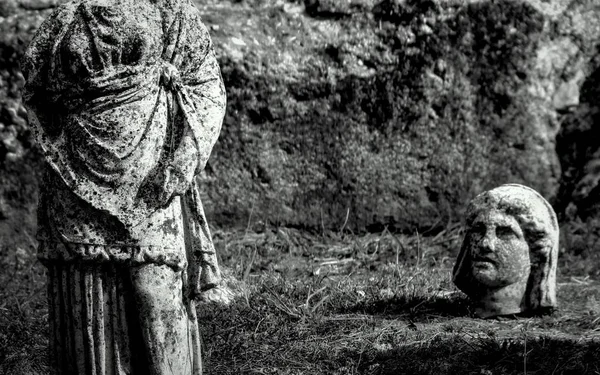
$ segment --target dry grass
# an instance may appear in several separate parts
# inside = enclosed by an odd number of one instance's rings
[[[590,260],[571,255],[560,260],[563,270],[558,289],[562,308],[550,317],[482,320],[472,318],[468,301],[450,283],[450,271],[462,235],[456,226],[434,235],[394,235],[388,232],[358,236],[343,234],[314,235],[283,229],[257,234],[218,233],[215,238],[222,244],[224,260],[240,278],[246,276],[247,300],[241,299],[230,308],[210,307],[199,312],[204,321],[217,323],[204,325],[207,369],[214,374],[489,374],[593,374],[600,370],[600,319],[598,282],[585,275],[568,272],[576,263],[585,263]]]
[[[224,265],[237,282],[231,281],[232,287],[240,292],[236,301],[228,307],[207,304],[199,306],[199,316],[202,322],[204,358],[207,374],[600,374],[600,289],[593,270],[581,266],[589,262],[593,254],[588,251],[575,255],[567,251],[561,258],[561,274],[558,287],[561,309],[552,316],[528,318],[480,320],[472,318],[468,301],[450,282],[450,272],[461,238],[458,226],[439,233],[400,235],[387,232],[363,235],[344,233],[311,234],[291,229],[269,229],[261,233],[216,231],[214,237]],[[4,246],[0,265],[0,374],[48,374],[46,351],[47,335],[43,268],[35,262],[33,241],[24,241]],[[572,236],[584,235],[567,226]]]

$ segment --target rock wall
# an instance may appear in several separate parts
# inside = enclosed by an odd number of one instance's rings
[[[284,1],[280,0],[198,1],[214,40],[228,92],[228,110],[219,142],[201,179],[208,216],[220,227],[272,224],[315,229],[392,230],[422,231],[459,220],[467,202],[479,192],[503,183],[514,182],[532,186],[563,211],[572,202],[581,207],[582,185],[595,187],[594,182],[582,183],[600,143],[594,139],[597,112],[598,41],[600,36],[600,10],[592,0],[526,1],[326,0]],[[0,8],[1,51],[0,76],[7,76],[0,87],[1,123],[0,161],[19,160],[32,141],[18,103],[21,80],[15,62],[38,24],[57,0],[13,0],[14,5]]]

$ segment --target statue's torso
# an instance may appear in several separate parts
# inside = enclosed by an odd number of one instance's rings
[[[104,1],[81,1],[73,9],[67,26],[62,29],[53,56],[53,78],[61,87],[58,92],[65,107],[58,119],[62,128],[60,158],[55,164],[40,199],[40,211],[39,236],[41,240],[104,245],[114,244],[177,247],[183,248],[183,234],[179,198],[175,199],[166,207],[157,208],[147,204],[140,194],[143,186],[165,157],[170,141],[168,130],[169,112],[168,94],[157,84],[164,46],[164,23],[160,9],[147,1],[129,1],[125,7],[122,0]]]

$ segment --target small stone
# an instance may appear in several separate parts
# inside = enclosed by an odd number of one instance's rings
[[[233,44],[240,46],[246,46],[246,43],[242,40],[238,38],[234,37],[231,37],[231,42],[232,40]]]
[[[27,111],[25,107],[20,103],[18,107],[17,112],[18,116],[23,118],[27,118]]]
[[[22,149],[18,149],[17,152],[8,152],[5,157],[7,161],[12,162],[16,162],[23,156],[23,152]]]
[[[423,35],[429,35],[433,34],[433,30],[430,26],[426,24],[422,24],[419,28],[420,34]]]
[[[2,143],[5,148],[8,152],[15,152],[18,148],[18,142],[15,137],[10,136],[6,136],[8,137],[2,139]]]
[[[305,7],[303,3],[299,4],[294,3],[290,2],[285,2],[283,5],[283,9],[285,13],[295,16],[299,15],[305,12]]]
[[[225,286],[219,286],[201,293],[199,299],[200,302],[208,303],[213,304],[224,306],[228,306],[234,301],[235,295],[229,287]]]
[[[571,107],[579,105],[579,101],[580,91],[578,83],[573,81],[568,81],[561,84],[554,95],[553,100],[553,105],[556,110],[565,110]]]
[[[448,67],[448,63],[443,59],[438,59],[435,64],[434,67],[434,73],[439,76],[442,77],[444,77]]]
[[[399,27],[396,33],[397,38],[404,44],[412,44],[416,41],[416,37],[414,33],[409,29],[405,27]]]
[[[6,109],[8,116],[12,124],[14,124],[21,128],[22,128],[26,127],[27,123],[17,112],[17,109],[8,107],[10,108]]]

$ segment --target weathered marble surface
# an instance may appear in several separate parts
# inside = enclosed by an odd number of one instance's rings
[[[453,272],[453,282],[475,302],[475,313],[481,317],[486,317],[524,313],[544,313],[552,310],[557,306],[555,289],[559,236],[558,223],[553,209],[546,200],[534,190],[518,184],[506,184],[478,195],[471,202],[467,213],[465,238]]]
[[[22,64],[27,85],[24,100],[36,138],[44,153],[47,169],[41,189],[38,217],[39,257],[48,268],[50,317],[54,366],[57,374],[195,374],[202,373],[199,340],[194,298],[204,291],[219,285],[221,276],[195,177],[204,168],[220,131],[225,109],[225,91],[210,37],[196,9],[189,0],[80,0],[61,5],[42,25],[29,46]]]

